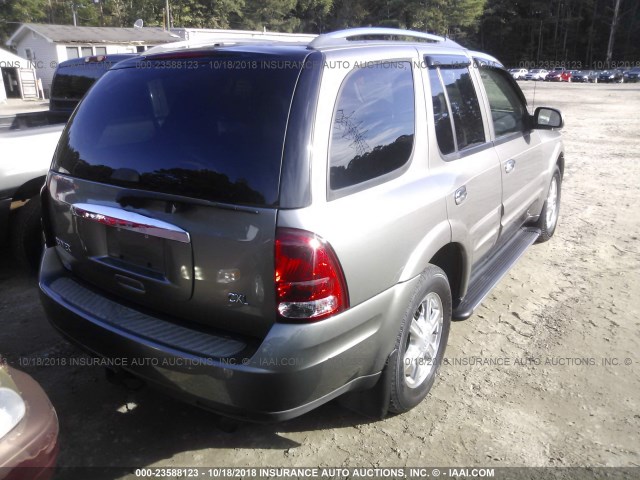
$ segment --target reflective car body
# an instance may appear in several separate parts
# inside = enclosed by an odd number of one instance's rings
[[[572,81],[582,83],[597,83],[598,79],[599,72],[590,70],[583,70],[575,72],[572,76]]]
[[[0,436],[0,477],[4,480],[18,480],[23,479],[46,480],[52,477],[58,453],[58,421],[56,413],[45,392],[37,382],[24,372],[0,364]]]
[[[528,70],[524,68],[511,68],[513,69],[509,69],[509,72],[513,77],[516,80],[524,79],[528,72]]]
[[[552,71],[545,77],[545,81],[569,82],[571,81],[572,75],[570,71],[563,68],[557,68]]]
[[[626,82],[635,83],[639,81],[640,77],[640,67],[635,67],[623,73],[624,81]]]
[[[257,43],[213,45],[151,53],[119,63],[98,80],[76,110],[62,136],[42,196],[47,244],[39,276],[42,303],[53,325],[71,341],[100,356],[128,360],[123,369],[186,400],[227,415],[258,420],[289,420],[347,392],[381,391],[383,411],[392,363],[412,393],[427,376],[412,384],[414,366],[445,351],[425,341],[411,348],[404,342],[395,348],[403,318],[416,320],[412,303],[432,266],[443,269],[455,293],[446,317],[468,318],[504,272],[541,233],[537,226],[552,190],[564,168],[561,112],[540,107],[531,115],[520,87],[496,59],[481,52],[470,52],[446,38],[429,36],[430,43],[389,40],[385,36],[425,38],[422,32],[366,28],[323,34],[307,45]],[[428,390],[412,397],[416,406]],[[494,261],[500,268],[481,274]],[[504,263],[505,250],[514,256]]]
[[[532,69],[524,76],[525,80],[535,80],[533,81],[541,80],[545,80],[549,72],[547,70],[543,69]]]

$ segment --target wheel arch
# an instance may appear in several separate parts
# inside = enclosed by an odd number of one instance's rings
[[[38,195],[39,195],[40,191],[46,180],[46,176],[43,175],[32,179],[28,181],[24,184],[18,188],[13,196],[13,201],[23,201],[28,200]]]
[[[466,264],[466,258],[462,244],[452,242],[445,245],[437,251],[429,261],[430,264],[437,266],[443,270],[447,276],[451,292],[454,307],[462,297],[467,285],[467,279],[465,278]]]
[[[557,159],[556,164],[560,171],[560,175],[562,179],[564,175],[565,161],[564,156],[564,152],[560,152],[560,153]]]

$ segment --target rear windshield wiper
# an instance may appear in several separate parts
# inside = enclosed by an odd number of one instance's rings
[[[166,212],[173,213],[195,206],[209,207],[228,210],[258,214],[259,210],[253,207],[236,205],[211,201],[184,196],[164,193],[129,189],[119,191],[115,201],[123,207],[130,206],[136,208],[140,208],[146,203],[153,201],[167,203]]]

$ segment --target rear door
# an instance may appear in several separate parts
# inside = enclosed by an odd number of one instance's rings
[[[480,261],[494,246],[499,234],[502,195],[501,184],[500,164],[486,132],[486,120],[482,114],[481,106],[472,77],[470,61],[465,56],[444,56],[435,55],[426,57],[428,81],[431,88],[430,94],[435,128],[435,141],[430,144],[440,154],[430,155],[433,174],[443,173],[450,185],[450,190],[446,200],[449,219],[451,224],[453,241],[463,244],[467,248],[472,266]]]
[[[273,255],[282,153],[289,107],[300,70],[260,68],[261,55],[234,53],[224,57],[185,59],[161,56],[111,70],[95,85],[70,120],[59,144],[49,180],[52,203],[52,217],[59,256],[75,276],[100,290],[163,315],[232,331],[261,337],[275,320],[274,264]]]

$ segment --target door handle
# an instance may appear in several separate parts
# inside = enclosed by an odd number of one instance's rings
[[[459,205],[465,201],[467,197],[467,193],[466,186],[463,186],[456,190],[454,194],[454,198],[456,205]]]
[[[509,173],[514,170],[516,162],[514,162],[516,161],[512,159],[505,162],[504,168],[506,173]]]

